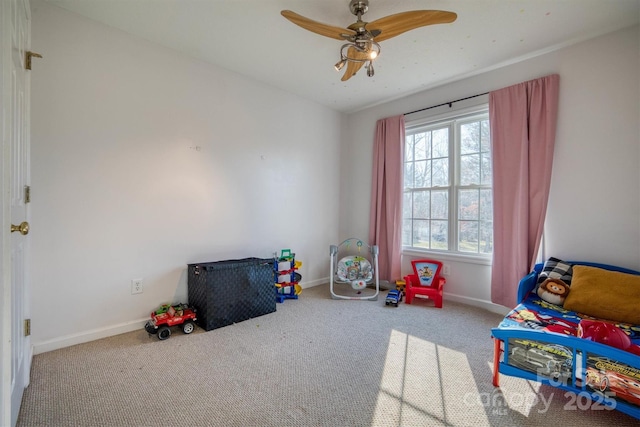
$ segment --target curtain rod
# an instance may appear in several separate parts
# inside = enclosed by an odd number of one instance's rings
[[[405,113],[402,115],[408,115],[419,112],[447,105],[451,108],[453,103],[459,102],[465,100],[489,94],[489,92],[485,92],[485,93],[478,94],[455,100],[432,106],[413,111],[411,112]]]

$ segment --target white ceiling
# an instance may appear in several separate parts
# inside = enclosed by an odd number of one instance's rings
[[[437,86],[612,31],[640,23],[640,0],[370,0],[369,10],[362,19],[368,22],[397,12],[425,9],[449,10],[459,14],[455,23],[418,28],[381,43],[381,53],[375,64],[375,77],[367,78],[364,68],[347,82],[340,81],[341,75],[332,68],[339,59],[340,41],[314,34],[291,23],[280,15],[281,10],[288,9],[313,20],[344,28],[357,20],[348,9],[349,0],[44,0],[53,4],[122,30],[287,91],[342,112],[350,112]]]

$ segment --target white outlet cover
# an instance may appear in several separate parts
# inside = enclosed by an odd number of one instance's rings
[[[135,279],[131,280],[131,293],[134,294],[138,294],[143,292],[143,280],[141,279]]]

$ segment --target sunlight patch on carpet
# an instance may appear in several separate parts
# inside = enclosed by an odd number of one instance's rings
[[[465,353],[447,348],[399,331],[393,330],[390,337],[381,381],[373,419],[373,425],[429,425],[436,421],[454,425],[471,423],[481,425],[489,422],[484,406],[476,404],[477,386]],[[471,397],[466,399],[460,395],[461,386],[469,391]]]

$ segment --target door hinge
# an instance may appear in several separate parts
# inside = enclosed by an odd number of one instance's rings
[[[24,335],[25,337],[30,336],[31,332],[31,319],[25,319],[24,322]]]
[[[39,54],[34,52],[29,51],[25,51],[25,69],[30,70],[32,69],[32,59],[33,57],[38,58],[42,58],[42,55]]]
[[[30,198],[30,186],[26,185],[24,191],[24,202],[26,203],[30,203],[31,199]]]

